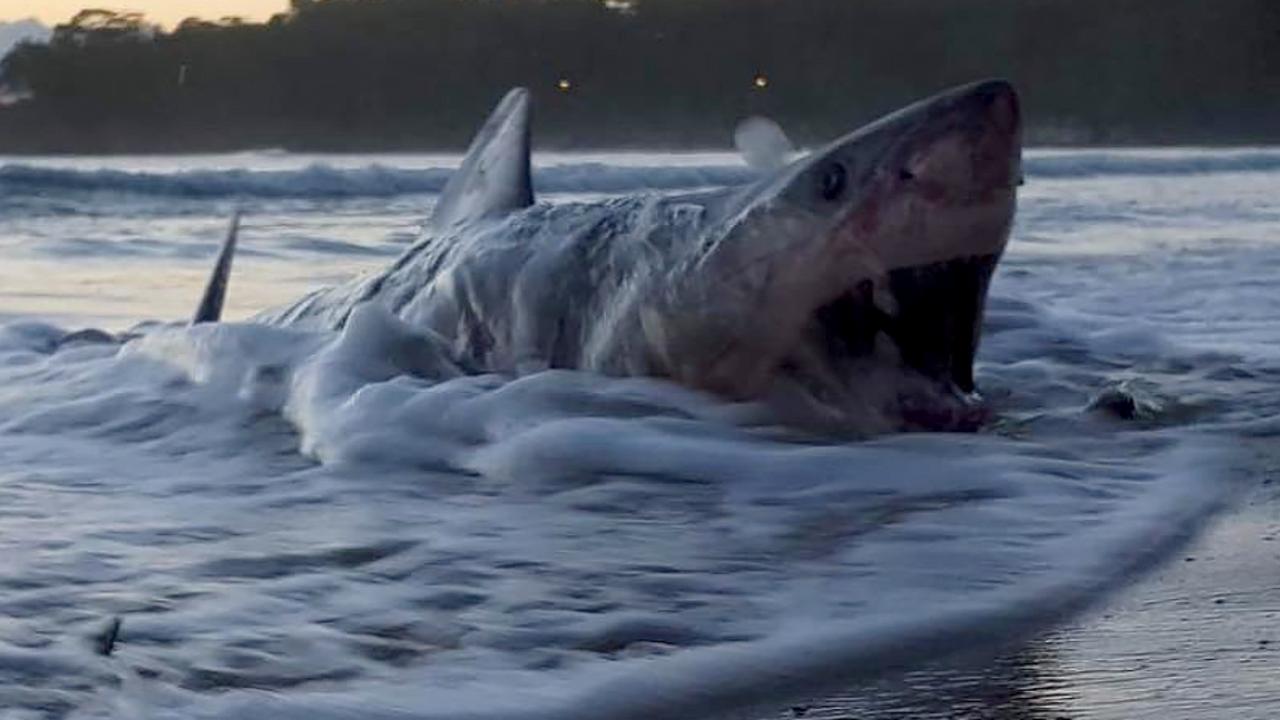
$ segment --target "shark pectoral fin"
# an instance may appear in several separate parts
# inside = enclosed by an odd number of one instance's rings
[[[430,222],[432,226],[440,228],[484,218],[495,217],[530,206],[533,202],[530,161],[531,130],[530,95],[526,88],[514,88],[502,99],[475,137],[462,163],[443,189]]]
[[[760,116],[751,116],[739,123],[734,132],[734,145],[745,163],[753,169],[763,173],[775,172],[788,164],[796,151],[794,146],[781,127],[773,120]]]
[[[200,303],[193,317],[191,324],[196,324],[220,321],[230,272],[237,242],[241,217],[241,213],[238,209],[232,217],[227,236],[222,245],[213,270]]]

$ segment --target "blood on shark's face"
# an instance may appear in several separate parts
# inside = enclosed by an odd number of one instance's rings
[[[841,417],[880,418],[877,422],[859,423],[867,429],[973,429],[985,416],[975,391],[973,369],[988,284],[1010,233],[1020,175],[1020,118],[1016,93],[1006,81],[988,81],[958,88],[905,108],[832,143],[746,191],[717,233],[710,234],[695,262],[702,326],[678,323],[694,333],[681,339],[683,354],[700,343],[699,362],[680,363],[680,380],[738,397],[754,397],[785,389]]]

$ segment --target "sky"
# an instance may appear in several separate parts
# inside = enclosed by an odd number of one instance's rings
[[[33,17],[50,26],[68,19],[84,7],[102,7],[143,12],[152,20],[171,27],[183,19],[193,16],[214,19],[232,15],[245,17],[252,20],[262,20],[287,8],[288,0],[0,0],[0,21],[15,20]]]

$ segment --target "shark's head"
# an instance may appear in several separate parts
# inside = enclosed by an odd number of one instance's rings
[[[664,347],[669,371],[683,381],[737,397],[760,397],[784,388],[789,398],[798,396],[868,429],[962,429],[976,426],[984,415],[974,389],[973,365],[989,281],[1009,235],[1020,177],[1020,114],[1016,93],[1006,81],[992,80],[959,87],[907,107],[839,139],[747,189],[727,205],[714,230],[682,270],[684,290],[676,294],[698,321],[681,323],[665,339],[681,347]]]

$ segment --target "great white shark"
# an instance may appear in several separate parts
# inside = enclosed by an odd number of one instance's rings
[[[972,372],[989,283],[1009,237],[1021,175],[1021,121],[1017,92],[1004,80],[989,80],[957,87],[907,106],[769,173],[747,186],[677,195],[643,195],[586,203],[536,204],[531,179],[531,101],[527,89],[510,90],[488,118],[441,195],[421,239],[385,270],[310,294],[294,304],[262,313],[254,321],[276,325],[342,331],[359,308],[379,307],[443,349],[463,372],[528,373],[564,367],[612,375],[659,377],[734,400],[763,401],[791,417],[856,432],[975,429],[986,417]],[[236,238],[234,224],[194,322],[218,321]]]

